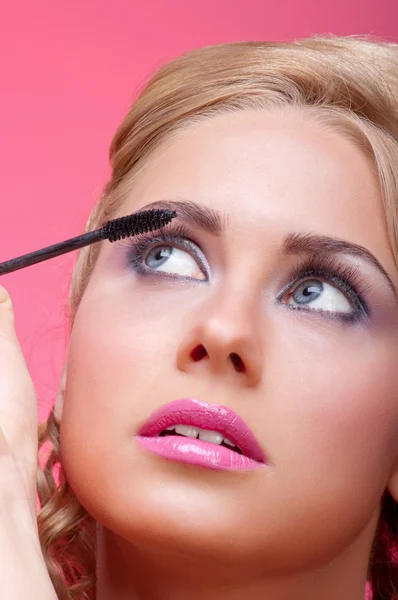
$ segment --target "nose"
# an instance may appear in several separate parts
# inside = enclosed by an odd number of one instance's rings
[[[186,333],[177,350],[177,366],[179,370],[192,373],[201,371],[204,375],[223,376],[228,378],[235,383],[247,386],[256,386],[261,382],[263,367],[263,356],[261,338],[261,329],[258,312],[253,305],[253,301],[248,298],[239,298],[233,294],[224,294],[223,298],[212,299],[207,305],[192,313],[187,318],[190,323],[189,328],[184,327]]]

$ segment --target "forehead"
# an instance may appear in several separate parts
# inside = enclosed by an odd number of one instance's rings
[[[266,111],[242,111],[219,115],[187,127],[165,140],[152,154],[135,180],[120,213],[125,214],[160,199],[188,199],[228,213],[231,226],[282,236],[288,231],[313,232],[340,237],[365,246],[393,269],[394,265],[388,237],[382,199],[369,161],[352,142],[303,113],[270,113]]]

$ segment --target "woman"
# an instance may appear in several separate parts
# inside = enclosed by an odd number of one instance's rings
[[[50,579],[59,600],[78,598],[102,600],[169,599],[363,600],[368,583],[375,599],[393,599],[398,580],[394,556],[396,538],[395,503],[398,499],[398,418],[396,352],[398,340],[398,257],[397,234],[398,170],[398,45],[350,38],[311,38],[293,43],[244,43],[198,49],[163,67],[144,90],[117,131],[109,151],[113,174],[87,224],[89,231],[107,220],[154,205],[175,207],[179,217],[162,231],[112,244],[95,245],[80,251],[71,287],[70,338],[61,391],[48,420],[39,427],[39,446],[49,439],[53,449],[43,472],[39,468],[36,481],[42,507],[36,522],[34,502],[35,486],[34,394],[13,332],[11,302],[5,290],[1,316],[3,329],[4,413],[2,477],[7,477],[3,500],[9,525],[3,543],[16,591],[29,581],[29,589],[42,590],[40,598],[51,597]],[[54,485],[53,468],[60,467],[60,486]]]

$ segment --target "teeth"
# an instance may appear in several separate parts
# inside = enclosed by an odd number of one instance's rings
[[[229,439],[225,437],[224,436],[224,440],[223,438],[224,443],[232,447],[236,447],[236,445]]]
[[[175,430],[176,433],[184,436],[196,439],[198,438],[203,441],[205,441],[219,445],[224,442],[224,443],[232,448],[238,448],[230,439],[225,437],[218,432],[211,430],[203,429],[190,425],[176,424],[176,425],[167,427],[164,431],[171,431]]]
[[[207,430],[201,429],[199,433],[199,439],[205,441],[220,445],[223,441],[223,436],[219,433],[211,430]]]
[[[186,436],[186,437],[197,438],[199,434],[200,429],[189,425],[175,425],[174,429],[175,429],[176,433]]]

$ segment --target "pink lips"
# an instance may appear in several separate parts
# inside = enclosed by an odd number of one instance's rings
[[[230,470],[250,470],[256,468],[263,467],[265,463],[265,456],[252,432],[240,417],[232,410],[223,406],[192,399],[183,399],[166,404],[153,413],[139,431],[136,441],[140,446],[153,453],[168,459],[213,469]],[[191,425],[204,429],[213,430],[230,439],[244,454],[240,454],[229,448],[197,439],[175,435],[159,437],[160,433],[167,428],[177,424]]]

